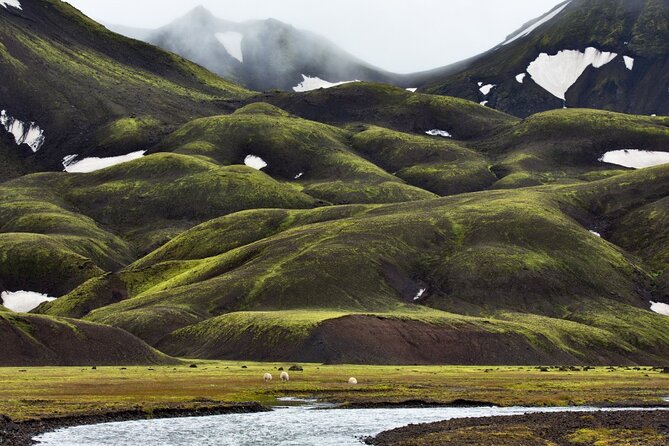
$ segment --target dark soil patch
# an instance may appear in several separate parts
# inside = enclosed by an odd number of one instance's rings
[[[379,446],[424,446],[437,445],[480,446],[493,444],[497,446],[528,446],[554,444],[560,446],[587,445],[594,444],[586,438],[604,438],[591,436],[610,436],[624,442],[615,444],[643,445],[648,446],[669,445],[669,411],[644,411],[557,413],[536,414],[508,417],[473,418],[452,420],[428,424],[414,425],[384,432],[373,438],[366,439],[367,444]]]

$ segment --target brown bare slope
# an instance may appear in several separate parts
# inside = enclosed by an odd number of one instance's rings
[[[0,366],[36,366],[57,365],[62,366],[85,365],[122,365],[163,364],[176,361],[158,352],[131,334],[119,329],[87,322],[33,315],[21,314],[0,310]]]

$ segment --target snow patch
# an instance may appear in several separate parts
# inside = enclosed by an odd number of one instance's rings
[[[245,157],[244,163],[245,165],[252,168],[257,170],[261,170],[269,165],[261,158],[257,156],[253,155],[249,155]]]
[[[143,150],[120,156],[103,158],[95,157],[89,157],[75,162],[77,155],[69,155],[63,158],[62,162],[65,172],[72,173],[89,173],[141,158],[145,155],[146,151]]]
[[[417,91],[417,88],[406,88],[407,91],[414,93]]]
[[[590,230],[589,232],[594,235],[600,238],[602,237],[600,233],[593,230]]]
[[[651,167],[669,163],[669,152],[652,151],[648,151],[633,149],[628,149],[626,150],[622,150],[610,151],[604,154],[599,160],[601,162],[637,169]]]
[[[505,41],[502,46],[508,45],[516,40],[528,35],[541,26],[554,18],[564,10],[572,1],[566,3],[560,7],[549,13],[532,24],[528,26]]]
[[[22,9],[20,2],[17,0],[0,0],[0,5],[4,6],[6,10],[8,6],[11,6],[18,9]]]
[[[623,56],[624,62],[627,69],[631,71],[633,70],[635,59],[631,57],[627,56]]]
[[[664,303],[660,303],[654,302],[651,301],[651,311],[662,315],[669,316],[669,305]]]
[[[298,173],[294,178],[296,180],[302,177],[305,174],[302,172]]]
[[[490,102],[486,100],[487,101],[482,101],[481,100],[480,105],[484,106],[488,106],[486,105]]]
[[[413,299],[413,301],[416,301],[422,298],[427,290],[428,289],[422,288],[421,288]]]
[[[560,99],[565,100],[566,93],[572,85],[574,85],[586,69],[590,66],[599,68],[609,63],[617,57],[617,53],[607,52],[603,52],[593,47],[589,47],[583,52],[576,50],[563,50],[554,55],[549,55],[546,53],[541,53],[528,67],[527,71],[536,83],[549,92]]]
[[[0,296],[3,302],[3,306],[15,312],[23,313],[24,312],[28,312],[36,308],[41,304],[45,302],[50,302],[56,300],[56,298],[50,297],[48,295],[35,292],[25,291],[17,291],[15,292],[2,292]]]
[[[496,87],[496,85],[494,84],[485,84],[487,85],[480,86],[479,91],[485,96],[487,96],[492,90],[492,89]]]
[[[228,54],[239,61],[239,62],[243,63],[243,54],[242,47],[243,35],[238,32],[225,32],[223,33],[216,33],[215,36],[219,42],[223,45]]]
[[[6,110],[0,110],[0,124],[4,127],[7,132],[11,133],[14,137],[17,145],[26,144],[30,147],[33,152],[37,152],[43,145],[45,140],[44,131],[33,122],[27,124],[7,114]]]
[[[359,80],[346,81],[334,83],[321,79],[317,77],[312,77],[302,74],[303,78],[303,82],[292,88],[296,92],[305,92],[319,89],[323,88],[325,89],[330,88],[349,83],[360,82]]]
[[[449,132],[442,130],[437,129],[433,129],[425,132],[427,134],[431,136],[439,136],[447,138],[452,138],[452,136]]]
[[[524,82],[525,76],[526,78],[527,73],[519,73],[515,78],[518,83],[523,84]]]

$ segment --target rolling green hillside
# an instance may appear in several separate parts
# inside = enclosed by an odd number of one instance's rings
[[[120,364],[170,361],[164,354],[192,358],[402,364],[437,363],[464,364],[663,364],[669,354],[669,317],[651,311],[651,302],[669,303],[669,233],[669,164],[636,171],[600,161],[607,151],[630,149],[666,151],[669,146],[669,118],[638,116],[588,109],[558,109],[520,119],[463,99],[414,93],[386,85],[355,83],[303,93],[252,93],[176,56],[112,33],[58,0],[22,0],[23,9],[0,8],[0,96],[13,117],[40,125],[47,142],[34,154],[28,145],[18,146],[0,126],[0,292],[32,291],[58,297],[23,315],[0,309],[0,330],[9,348],[0,349],[0,364]],[[148,150],[144,157],[87,173],[62,173],[64,155],[121,155],[137,149]],[[259,170],[246,165],[249,157],[260,157],[267,165]]]
[[[649,312],[650,300],[663,298],[657,294],[655,272],[638,258],[590,232],[588,225],[617,221],[623,213],[633,212],[667,193],[669,170],[664,167],[630,173],[584,185],[466,194],[448,198],[382,206],[348,206],[301,211],[247,211],[208,222],[184,234],[118,273],[127,288],[128,299],[90,312],[85,319],[121,327],[171,354],[214,358],[251,356],[255,359],[288,359],[327,361],[429,362],[431,357],[462,363],[511,362],[544,362],[549,358],[580,362],[654,361],[666,354],[669,344],[666,330],[669,318]],[[83,288],[41,309],[49,314],[59,314],[58,306],[73,308],[96,301],[98,290]],[[398,333],[452,340],[451,348],[439,351],[437,343],[407,344]],[[599,193],[619,205],[614,209],[600,208]],[[398,350],[383,351],[382,346],[391,342]],[[508,345],[503,355],[493,345]],[[471,349],[483,342],[476,356]],[[254,230],[242,230],[254,221]]]
[[[152,46],[113,33],[85,16],[68,4],[59,0],[22,0],[22,9],[1,7],[0,16],[0,88],[1,108],[24,122],[35,121],[45,132],[45,143],[35,156],[38,165],[51,169],[58,169],[63,156],[74,154],[84,155],[94,153],[98,156],[117,155],[148,148],[172,127],[199,116],[206,116],[230,109],[223,101],[247,98],[252,93],[214,75],[199,66]]]

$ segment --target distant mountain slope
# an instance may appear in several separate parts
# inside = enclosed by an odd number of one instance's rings
[[[227,79],[235,81],[255,90],[283,89],[291,91],[305,80],[313,85],[324,85],[323,80],[332,83],[356,80],[385,82],[392,83],[400,77],[372,66],[345,52],[326,39],[313,33],[297,29],[274,19],[236,23],[215,17],[211,12],[200,6],[186,15],[163,27],[149,32],[109,24],[110,29],[128,36],[141,39],[178,54],[203,66]]]
[[[565,106],[594,108],[639,114],[669,114],[669,0],[570,0],[562,3],[543,16],[528,23],[490,51],[457,64],[417,75],[414,79],[424,92],[462,97],[479,102],[514,115],[524,117],[534,113]]]
[[[222,100],[248,97],[251,93],[243,88],[223,80],[199,66],[149,45],[114,34],[83,15],[68,4],[58,0],[21,0],[21,10],[10,5],[0,7],[0,109],[5,111],[0,119],[0,131],[10,130],[18,141],[27,136],[35,154],[31,157],[45,168],[60,169],[63,156],[74,154],[81,155],[95,151],[117,155],[145,148],[160,137],[169,127],[197,117],[219,113],[227,109]],[[133,133],[135,137],[127,138],[125,133]]]

